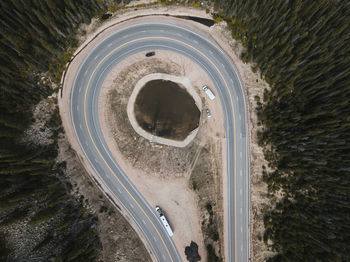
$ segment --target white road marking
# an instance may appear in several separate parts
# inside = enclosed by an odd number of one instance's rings
[[[242,208],[240,208],[240,214],[242,214]]]
[[[240,152],[240,158],[242,158],[242,152]]]
[[[77,110],[79,113],[79,105],[77,105]]]
[[[165,260],[166,258],[164,254],[162,254],[163,259]]]
[[[194,43],[198,44],[198,41],[197,40],[193,40]]]
[[[243,228],[241,226],[240,231],[243,232]]]
[[[122,37],[123,39],[129,36],[127,35],[129,34],[125,35]]]
[[[175,34],[179,36],[182,37],[182,34],[178,33]]]
[[[130,205],[133,210],[134,208],[134,206],[131,202]]]
[[[243,251],[243,245],[241,245],[241,251]]]
[[[233,84],[234,83],[232,79],[230,79],[231,84]]]
[[[241,114],[239,114],[239,118],[241,121]]]
[[[242,195],[242,189],[240,189],[240,195]]]
[[[146,221],[142,219],[143,224],[147,225],[146,224]]]
[[[107,47],[111,47],[112,45],[112,43],[111,43],[107,45]]]
[[[88,142],[86,140],[85,142],[86,146],[88,146]]]
[[[240,131],[240,138],[242,138],[242,133]]]
[[[98,60],[96,59],[100,56],[96,55],[94,59],[94,60]]]
[[[79,125],[80,129],[82,129],[82,125],[80,123]]]
[[[144,30],[142,31],[140,32],[142,33],[146,33],[146,31]]]
[[[80,94],[82,89],[82,88],[80,86],[79,91]]]
[[[85,71],[84,76],[88,75],[87,74],[87,71]]]
[[[120,188],[118,188],[119,193],[121,193],[122,192]]]
[[[213,53],[210,49],[209,51],[212,56],[213,54]]]
[[[242,170],[240,170],[240,176],[242,176]]]
[[[156,241],[156,238],[153,236],[154,241]]]

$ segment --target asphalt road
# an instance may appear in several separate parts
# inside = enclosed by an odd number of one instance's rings
[[[133,218],[142,231],[158,261],[181,261],[179,253],[185,250],[177,250],[172,240],[167,234],[155,212],[130,181],[111,154],[101,132],[98,117],[98,97],[104,78],[115,65],[132,54],[144,51],[155,50],[170,50],[185,55],[201,66],[211,78],[215,86],[212,90],[219,96],[222,102],[224,115],[226,124],[228,185],[229,202],[228,207],[229,219],[229,257],[226,261],[249,261],[249,181],[246,110],[242,86],[235,70],[231,62],[218,46],[208,39],[189,29],[172,24],[158,23],[144,23],[130,26],[115,32],[96,45],[82,63],[75,78],[71,95],[71,111],[72,121],[78,141],[86,157],[95,171],[114,194]]]

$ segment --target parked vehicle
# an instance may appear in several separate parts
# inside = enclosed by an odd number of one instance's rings
[[[155,55],[155,52],[154,51],[146,53],[146,57],[150,57]]]
[[[212,117],[211,116],[211,113],[209,109],[206,109],[205,111],[208,118]]]
[[[156,211],[157,211],[162,222],[166,230],[170,237],[174,236],[173,235],[173,232],[169,224],[160,207],[158,206],[156,206]]]
[[[214,94],[207,85],[205,85],[202,87],[205,92],[211,100],[214,100],[215,99],[215,95]]]

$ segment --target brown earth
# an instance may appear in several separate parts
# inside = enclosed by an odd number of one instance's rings
[[[213,245],[218,255],[223,256],[223,244],[222,191],[221,145],[224,135],[222,131],[223,123],[219,116],[221,108],[218,102],[209,106],[206,96],[201,90],[201,86],[205,83],[209,84],[210,80],[199,67],[186,58],[174,53],[166,51],[158,51],[155,59],[146,59],[142,53],[131,56],[113,69],[112,73],[107,76],[100,95],[99,108],[100,122],[104,136],[113,155],[134,184],[152,205],[160,205],[167,213],[170,221],[174,228],[174,241],[184,260],[184,249],[193,241],[198,244],[200,256],[205,260],[206,255],[205,248],[207,244]],[[128,99],[136,83],[146,75],[160,72],[189,78],[194,89],[201,98],[204,105],[211,108],[213,116],[209,121],[203,111],[197,135],[192,142],[184,148],[180,148],[152,143],[135,132],[129,121],[127,114]],[[192,176],[197,173],[197,188],[193,188]],[[208,163],[204,168],[198,169],[198,165],[202,165],[202,160]],[[202,179],[198,176],[203,171],[206,175],[206,180]],[[208,202],[213,208],[209,215],[207,208]],[[174,184],[179,185],[174,188]]]

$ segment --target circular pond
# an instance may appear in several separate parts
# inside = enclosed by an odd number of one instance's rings
[[[199,126],[200,112],[193,98],[186,90],[186,89],[177,83],[167,80],[156,79],[150,81],[145,84],[137,95],[134,106],[134,114],[139,126],[149,133],[156,136],[179,141],[183,141],[192,131]]]

